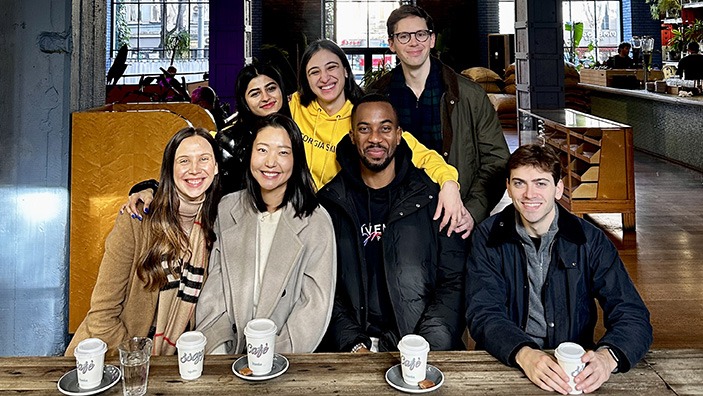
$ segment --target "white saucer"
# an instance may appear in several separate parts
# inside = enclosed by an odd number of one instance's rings
[[[440,369],[427,363],[426,370],[426,378],[434,382],[435,386],[425,389],[423,389],[416,385],[410,385],[403,380],[401,364],[397,364],[388,369],[385,375],[385,379],[389,385],[398,390],[409,393],[424,393],[434,391],[441,387],[444,381],[444,376]]]
[[[73,369],[62,376],[57,383],[57,387],[60,392],[66,395],[73,396],[82,396],[93,395],[104,391],[115,385],[121,379],[121,372],[118,367],[111,365],[105,365],[103,371],[103,376],[101,382],[97,387],[90,389],[81,389],[78,384],[77,370]]]
[[[235,375],[243,379],[253,381],[261,381],[275,378],[287,371],[289,364],[287,358],[282,355],[275,353],[273,360],[273,366],[272,371],[264,375],[257,375],[253,374],[248,376],[242,375],[239,371],[244,368],[248,367],[247,355],[242,356],[235,361],[232,366],[232,370]]]

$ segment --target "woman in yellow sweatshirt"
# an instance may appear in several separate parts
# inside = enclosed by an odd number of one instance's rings
[[[341,169],[336,160],[335,146],[351,129],[351,114],[353,103],[362,96],[363,92],[354,79],[350,65],[342,49],[332,41],[323,39],[311,43],[302,56],[299,74],[299,91],[294,94],[290,102],[290,109],[292,116],[302,131],[307,160],[315,183],[318,189],[331,180]],[[437,152],[427,148],[408,132],[404,132],[403,137],[413,151],[413,162],[417,167],[425,170],[430,178],[441,186],[441,190],[435,220],[444,211],[441,228],[449,224],[449,233],[463,225],[469,215],[464,207],[459,193],[458,174],[455,168],[447,164]]]

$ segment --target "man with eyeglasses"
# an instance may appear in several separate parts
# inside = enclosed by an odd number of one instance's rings
[[[457,231],[467,238],[475,225],[486,218],[505,193],[505,185],[501,182],[509,154],[508,148],[496,113],[487,96],[481,87],[460,75],[430,54],[436,40],[432,18],[421,7],[405,5],[393,11],[387,21],[390,48],[398,57],[400,64],[367,88],[369,92],[375,91],[387,95],[398,112],[401,126],[412,133],[420,142],[441,154],[447,162],[457,168],[465,210],[463,220]]]

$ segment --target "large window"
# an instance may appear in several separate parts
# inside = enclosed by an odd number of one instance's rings
[[[128,47],[128,65],[124,82],[133,82],[144,74],[159,74],[161,67],[165,69],[173,63],[177,68],[179,74],[188,77],[190,72],[194,77],[187,80],[202,79],[202,73],[208,70],[209,30],[209,0],[107,0],[110,9],[109,34],[108,64],[112,63],[120,47],[125,43]]]
[[[573,0],[562,2],[563,22],[574,28],[564,29],[564,50],[566,59],[578,64],[590,65],[598,62],[603,64],[609,57],[617,52],[617,47],[622,39],[621,26],[620,1],[595,0],[585,1],[578,1]]]
[[[567,0],[562,2],[562,20],[564,24],[564,49],[565,59],[580,64],[592,64],[596,62],[604,63],[611,55],[617,53],[617,47],[622,39],[620,1],[596,0]],[[514,0],[499,0],[499,23],[500,33],[514,33]]]
[[[395,57],[388,48],[388,37],[386,25],[386,21],[390,13],[401,4],[397,0],[324,0],[324,27],[325,37],[336,42],[345,52],[350,62],[356,79],[360,82],[366,72],[383,67],[390,68],[395,64]]]

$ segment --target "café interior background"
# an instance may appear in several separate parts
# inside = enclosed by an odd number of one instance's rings
[[[71,112],[100,105],[92,99],[104,94],[104,85],[93,82],[104,81],[104,41],[99,37],[105,26],[90,13],[105,6],[92,0],[1,0],[0,15],[5,23],[0,24],[0,86],[5,90],[0,100],[0,246],[0,356],[62,354],[67,341],[68,303]],[[627,37],[638,20],[648,16],[648,5],[631,0],[622,0],[623,35]],[[486,62],[485,27],[479,23],[477,37],[461,37],[454,40],[479,53],[475,58]],[[479,7],[479,17],[496,20],[492,28],[497,29],[497,14],[498,0],[471,2],[467,0],[451,0]],[[92,46],[96,61],[92,65],[83,61]],[[219,73],[220,78],[227,78],[233,87],[234,77]],[[281,35],[277,29],[266,29],[268,34]],[[254,0],[260,10],[266,0]],[[659,22],[649,20],[656,32]],[[87,202],[84,208],[74,207],[74,211],[86,210]],[[320,23],[316,16],[309,24]]]

